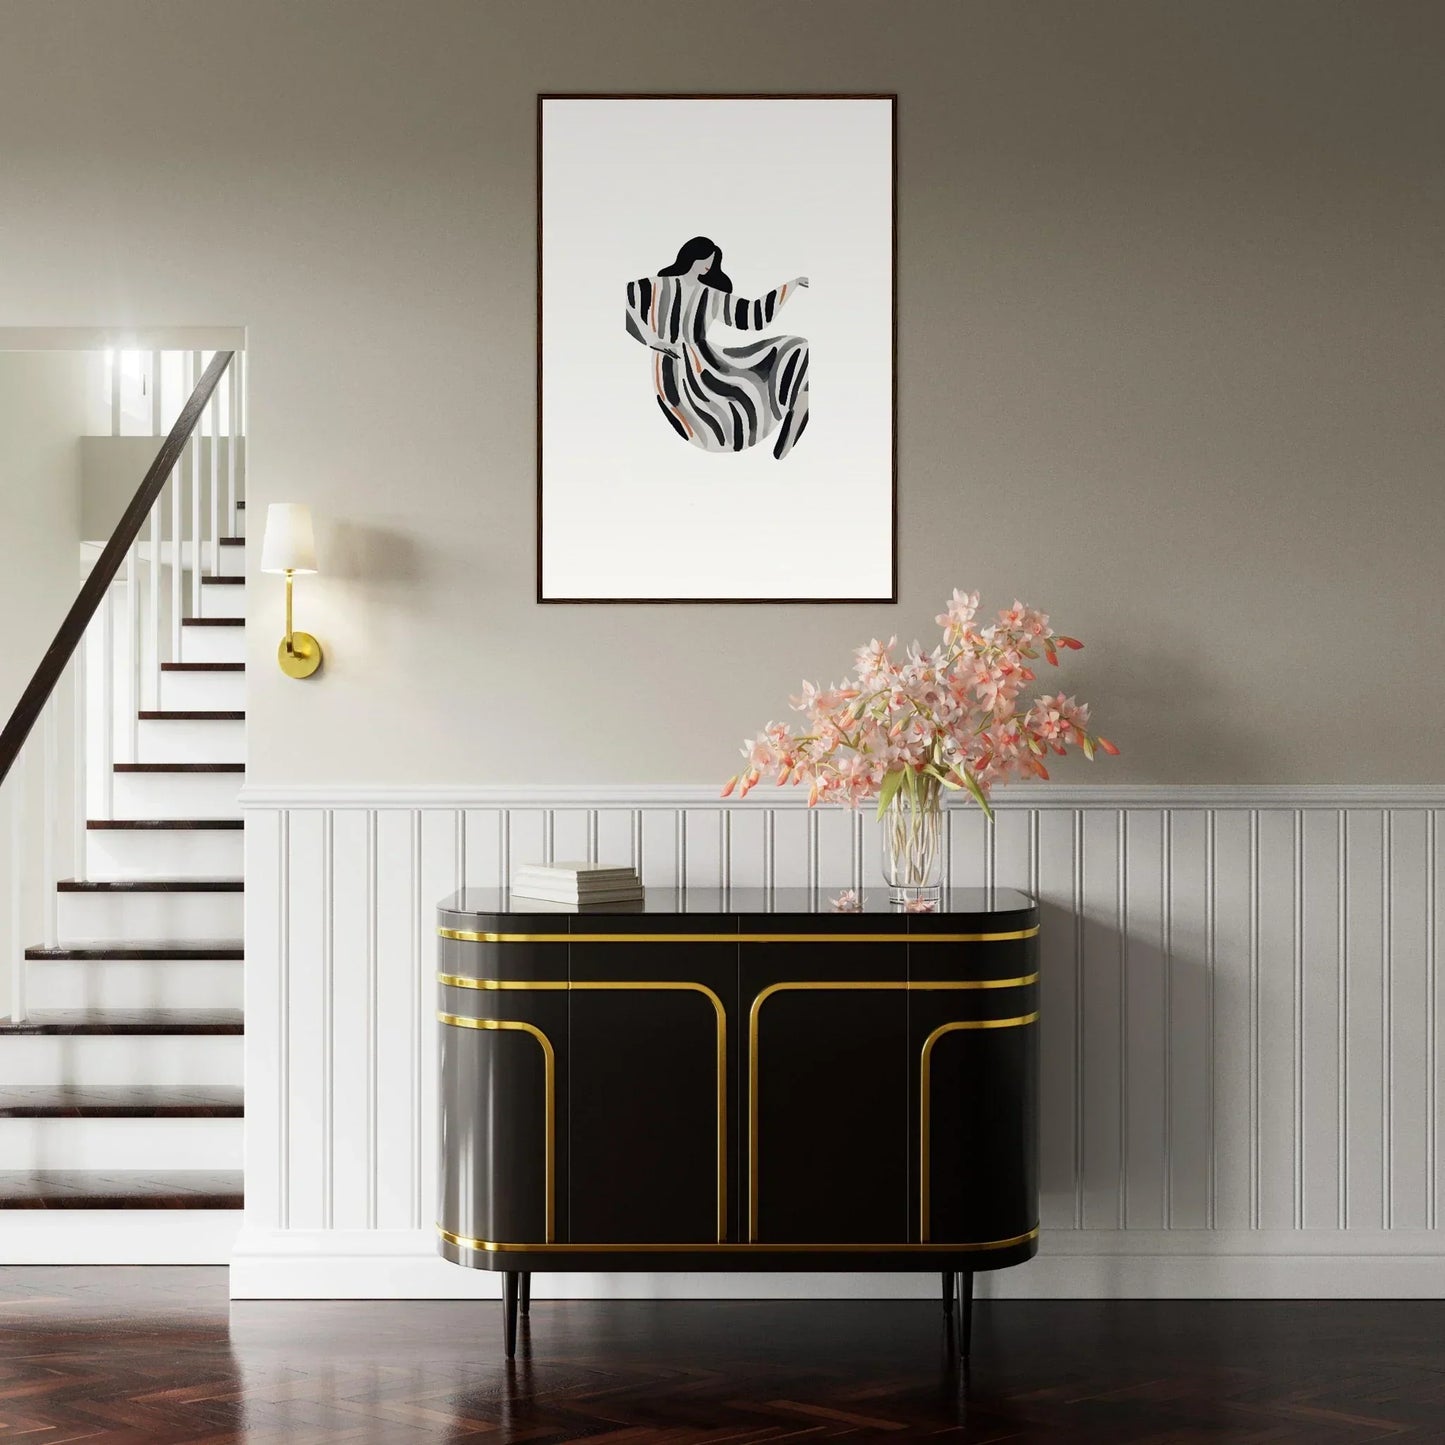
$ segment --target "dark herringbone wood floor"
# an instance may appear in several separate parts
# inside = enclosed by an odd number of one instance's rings
[[[939,1307],[923,1303],[557,1303],[539,1300],[514,1368],[501,1360],[498,1306],[456,1303],[227,1303],[223,1270],[0,1268],[0,1442],[252,1442],[584,1441],[614,1445],[925,1439],[1103,1445],[1190,1445],[1195,1442],[1445,1441],[1445,1303],[980,1303],[972,1370],[964,1380],[949,1360]]]

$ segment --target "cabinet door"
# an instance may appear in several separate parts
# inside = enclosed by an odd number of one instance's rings
[[[911,1162],[913,1238],[937,1243],[976,1243],[1014,1239],[1038,1224],[1038,1029],[1037,940],[912,947],[910,954],[910,1056],[914,1151]]]
[[[442,1229],[461,1238],[498,1243],[538,1243],[564,1239],[567,1178],[568,1019],[565,942],[512,944],[441,941],[438,991],[440,1176],[438,1222]]]
[[[737,1186],[729,1166],[730,1101],[737,1070],[736,1032],[737,944],[702,942],[658,943],[636,939],[572,944],[571,954],[570,1240],[579,1243],[712,1243],[732,1236]]]
[[[742,944],[741,1006],[748,1019],[748,1053],[743,1105],[743,1172],[749,1188],[745,1238],[765,1243],[897,1243],[907,1241],[908,1157],[906,943],[799,942],[784,940]]]

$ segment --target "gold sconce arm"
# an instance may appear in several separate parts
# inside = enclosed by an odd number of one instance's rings
[[[278,649],[278,662],[281,669],[289,678],[301,679],[313,675],[323,663],[323,652],[318,640],[309,633],[295,631],[293,625],[293,569],[287,569],[285,573],[285,635]]]

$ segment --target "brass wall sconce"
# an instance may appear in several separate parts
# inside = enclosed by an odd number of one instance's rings
[[[317,671],[323,660],[322,647],[313,635],[293,629],[293,578],[296,573],[313,574],[318,571],[310,509],[305,505],[271,503],[268,508],[260,566],[263,572],[284,574],[286,582],[286,633],[278,648],[278,664],[287,676],[298,679],[309,677]]]

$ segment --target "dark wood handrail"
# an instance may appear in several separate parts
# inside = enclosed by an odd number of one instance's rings
[[[81,587],[74,602],[0,735],[0,785],[4,782],[100,604],[163,489],[203,411],[235,353],[218,350],[186,402],[116,528]],[[180,538],[172,538],[176,565],[180,565]],[[195,565],[200,565],[198,536]]]

